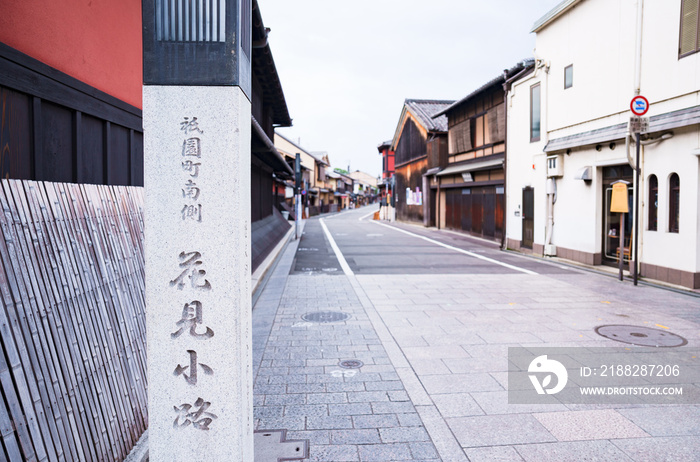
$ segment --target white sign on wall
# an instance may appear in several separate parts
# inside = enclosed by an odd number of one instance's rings
[[[407,205],[422,205],[423,203],[422,197],[422,193],[419,187],[416,187],[416,191],[412,191],[410,188],[406,188],[406,201]]]

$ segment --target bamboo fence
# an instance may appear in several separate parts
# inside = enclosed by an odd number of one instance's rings
[[[148,426],[147,404],[146,339],[144,286],[143,221],[143,188],[134,187],[72,184],[11,180],[2,180],[0,194],[0,229],[0,295],[2,302],[0,313],[0,388],[3,394],[0,409],[0,460],[76,461],[123,460]]]

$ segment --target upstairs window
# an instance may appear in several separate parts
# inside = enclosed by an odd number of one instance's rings
[[[648,229],[651,231],[657,231],[658,221],[658,178],[654,175],[649,176],[649,187],[648,210]]]
[[[679,233],[680,191],[680,183],[678,174],[674,173],[670,176],[669,185],[669,232],[674,233]]]
[[[535,142],[540,140],[540,85],[539,83],[531,87],[530,122],[530,141]]]
[[[679,44],[679,58],[695,53],[700,49],[698,29],[699,30],[699,19],[700,0],[682,0],[681,5],[680,31]]]
[[[564,73],[565,73],[564,78],[564,88],[567,89],[572,87],[573,85],[573,64],[566,67],[565,66]]]

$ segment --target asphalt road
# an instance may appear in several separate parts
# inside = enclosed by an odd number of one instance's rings
[[[351,271],[356,274],[511,274],[522,273],[553,274],[566,273],[572,270],[564,266],[540,261],[500,251],[498,243],[452,232],[429,230],[413,225],[372,220],[372,215],[377,207],[369,206],[364,208],[307,220],[291,274],[343,274],[342,268],[332,248],[328,235],[334,240]],[[324,232],[324,223],[329,232]]]

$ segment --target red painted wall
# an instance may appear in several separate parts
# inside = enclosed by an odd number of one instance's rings
[[[0,15],[0,41],[46,64],[136,107],[141,108],[142,76],[142,55],[141,0],[3,0]]]

